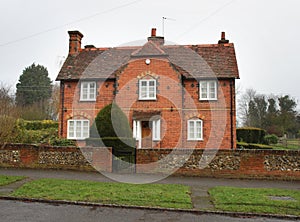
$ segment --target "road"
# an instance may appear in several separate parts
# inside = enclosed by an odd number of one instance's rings
[[[198,215],[191,213],[180,213],[176,212],[135,209],[100,207],[77,206],[71,205],[53,205],[45,203],[36,203],[5,200],[0,200],[0,220],[7,222],[61,222],[59,221],[68,222],[97,222],[95,221],[108,222],[120,221],[125,222],[141,222],[145,221],[154,222],[170,221],[179,222],[187,222],[191,221],[204,222],[260,222],[287,222],[290,220],[282,220],[271,218],[236,218],[218,215],[214,215],[208,214]]]

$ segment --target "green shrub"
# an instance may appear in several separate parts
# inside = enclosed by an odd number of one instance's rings
[[[136,141],[134,138],[122,137],[107,137],[103,138],[88,138],[86,139],[86,143],[88,146],[103,147],[103,146],[108,147],[112,147],[120,153],[123,152],[133,152],[135,147]]]
[[[264,142],[264,138],[266,134],[266,131],[262,129],[258,128],[246,127],[242,128],[238,128],[236,132],[237,132],[237,141],[240,142],[252,143],[259,144],[263,144]]]
[[[40,130],[52,128],[58,128],[58,123],[57,121],[47,120],[41,120],[29,121],[23,120],[22,124],[25,129],[28,130]]]
[[[111,104],[105,107],[100,111],[95,119],[96,128],[99,134],[100,138],[109,137],[132,137],[132,131],[129,124],[128,120],[126,116],[120,108],[115,104]],[[91,132],[92,135],[95,135],[95,132]],[[95,126],[93,126],[92,129],[95,129]]]
[[[264,137],[265,143],[269,145],[270,144],[277,144],[278,142],[278,137],[274,134],[269,134],[271,135],[267,135]]]
[[[270,146],[263,144],[257,144],[249,143],[241,142],[237,142],[237,145],[238,149],[274,149],[272,148],[274,147]]]
[[[50,142],[49,145],[54,146],[76,146],[76,142],[75,141],[64,138],[53,138],[48,142]]]
[[[129,122],[126,116],[120,108],[115,104],[110,104],[102,109],[97,115],[95,121],[91,127],[90,132],[90,138],[86,139],[87,145],[91,146],[104,147],[102,146],[109,147],[113,147],[113,154],[118,157],[122,157],[126,153],[130,153],[134,154],[135,144],[136,144],[135,140],[132,135],[132,131],[130,127]]]

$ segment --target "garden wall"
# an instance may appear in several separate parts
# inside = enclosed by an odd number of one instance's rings
[[[296,151],[280,150],[225,150],[175,149],[136,149],[136,173],[168,173],[170,169],[176,168],[174,175],[200,176],[205,177],[236,178],[276,179],[285,180],[300,180],[300,150]],[[108,172],[112,172],[112,148],[106,148],[89,147],[80,149],[75,147],[61,147],[41,146],[17,144],[7,144],[0,147],[0,167],[30,168],[43,169],[59,169],[72,170],[95,171],[94,167],[98,170]]]
[[[91,165],[93,165],[96,169],[108,172],[112,172],[112,155],[111,148],[105,148],[89,147],[80,149],[76,147],[63,147],[41,146],[21,144],[5,144],[0,147],[0,167],[30,168],[45,169],[58,169],[73,170],[96,171]]]
[[[238,178],[276,179],[289,180],[300,180],[300,151],[274,150],[201,150],[197,149],[193,150],[185,149],[177,149],[175,152],[171,149],[137,149],[137,164],[142,164],[137,166],[136,173],[159,173],[167,172],[173,168],[179,169],[174,173],[177,175],[202,176],[207,177]],[[154,163],[151,165],[148,163]]]

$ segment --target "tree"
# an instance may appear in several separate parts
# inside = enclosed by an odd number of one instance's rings
[[[18,112],[15,105],[14,99],[12,95],[10,87],[4,85],[4,84],[0,83],[0,102],[1,106],[0,113],[0,144],[2,144],[8,142],[12,142],[14,137],[16,136],[15,133],[15,129],[16,123],[18,116]]]
[[[286,96],[282,96],[278,98],[279,106],[279,122],[282,129],[283,133],[290,135],[294,135],[297,134],[298,129],[297,128],[297,112],[296,110],[297,104],[293,98],[290,98],[287,94]]]
[[[60,92],[60,88],[59,84],[54,84],[52,87],[52,92],[51,97],[49,101],[48,107],[47,111],[48,110],[49,117],[53,120],[58,120],[59,110],[59,106]]]
[[[30,66],[25,68],[22,74],[19,79],[19,81],[16,86],[17,90],[16,95],[16,100],[17,106],[25,108],[24,110],[29,107],[33,105],[35,112],[43,113],[47,117],[47,108],[48,100],[50,99],[52,90],[51,81],[48,76],[48,72],[45,67],[40,65],[35,65],[34,63]],[[28,117],[28,111],[27,113],[27,118],[33,119],[31,117]],[[33,118],[37,115],[32,115]],[[43,116],[42,114],[38,116]]]
[[[247,89],[245,93],[240,96],[238,104],[239,104],[239,117],[242,121],[242,124],[245,126],[251,126],[249,112],[249,105],[251,100],[253,100],[256,94],[256,91],[253,89]]]
[[[270,134],[274,134],[278,136],[282,136],[285,134],[290,137],[294,137],[299,133],[300,125],[300,119],[299,115],[296,110],[297,104],[294,99],[287,95],[279,97],[272,95],[269,96],[257,94],[254,90],[248,89],[241,97],[239,103],[239,113],[240,117],[243,121],[243,126],[256,127],[264,129]]]

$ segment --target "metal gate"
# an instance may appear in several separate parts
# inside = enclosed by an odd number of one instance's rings
[[[112,160],[113,162],[112,164],[114,173],[135,173],[136,171],[135,165],[136,161],[136,154],[135,149],[132,151],[116,151],[114,148],[113,151],[113,156]]]

